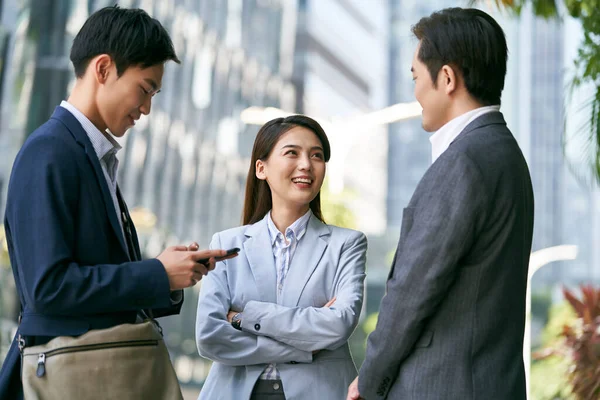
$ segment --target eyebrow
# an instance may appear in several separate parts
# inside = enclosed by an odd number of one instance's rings
[[[149,78],[144,78],[144,81],[148,83],[156,93],[159,93],[160,91],[160,89],[158,89],[158,86],[155,81]]]
[[[300,149],[301,149],[301,146],[292,144],[287,144],[289,145],[283,145],[281,149],[289,148]],[[323,151],[323,148],[320,146],[314,146],[310,149],[313,150],[319,150]]]

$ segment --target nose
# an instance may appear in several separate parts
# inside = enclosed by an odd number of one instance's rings
[[[147,115],[150,113],[151,109],[152,96],[147,96],[145,100],[140,107],[140,112],[145,115]]]
[[[301,170],[306,170],[310,171],[312,168],[312,164],[309,155],[305,155],[301,157],[300,156],[298,163],[298,169]]]

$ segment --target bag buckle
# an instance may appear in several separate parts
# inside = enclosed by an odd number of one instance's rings
[[[161,326],[157,320],[153,319],[150,320],[154,323],[154,324],[159,332],[161,336],[164,336],[162,327]]]
[[[20,352],[21,353],[22,353],[24,348],[25,348],[26,342],[25,344],[25,339],[23,338],[21,334],[19,334],[17,338],[18,347]]]

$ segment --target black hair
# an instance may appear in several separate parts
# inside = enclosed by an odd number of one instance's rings
[[[91,59],[101,54],[107,54],[114,60],[119,77],[131,66],[137,66],[145,68],[163,63],[170,60],[180,63],[175,52],[173,44],[168,33],[158,20],[151,17],[142,9],[125,9],[116,5],[98,10],[89,17],[74,39],[70,54],[70,59],[73,64],[76,76],[80,78],[84,75]]]
[[[417,58],[426,65],[433,81],[436,86],[439,71],[445,65],[450,66],[464,81],[467,90],[478,102],[485,106],[499,104],[506,74],[508,51],[504,32],[497,22],[488,14],[480,10],[472,8],[447,8],[422,18],[411,30],[420,42],[420,47]]]

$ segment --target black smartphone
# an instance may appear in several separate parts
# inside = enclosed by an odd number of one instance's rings
[[[215,257],[216,262],[217,261],[220,261],[227,257],[231,255],[236,254],[240,252],[240,248],[232,248],[228,250],[227,249],[226,255],[221,257]],[[209,260],[209,258],[204,258],[197,261],[197,262],[201,264],[206,264]]]

